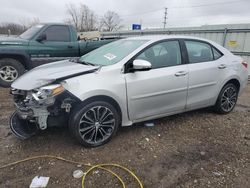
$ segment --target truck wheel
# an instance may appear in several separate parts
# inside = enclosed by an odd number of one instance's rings
[[[111,139],[116,133],[120,124],[120,118],[119,114],[114,106],[106,102],[102,101],[96,101],[88,104],[84,104],[73,110],[69,122],[69,127],[70,131],[77,140],[83,145],[89,147],[96,147],[104,144],[111,140]]]
[[[220,114],[226,114],[232,111],[234,108],[236,104],[238,96],[238,91],[237,87],[233,84],[231,83],[227,83],[222,89],[219,95],[216,103],[214,107],[215,112],[219,113]]]
[[[0,86],[5,87],[10,87],[13,82],[20,76],[24,73],[25,69],[23,65],[18,60],[10,58],[2,58],[4,59],[0,59]]]

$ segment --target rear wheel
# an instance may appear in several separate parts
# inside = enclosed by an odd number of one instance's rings
[[[24,73],[25,69],[23,65],[18,60],[10,58],[2,58],[4,59],[0,59],[0,86],[5,87],[10,87],[13,82],[20,76]]]
[[[238,89],[234,84],[230,83],[228,84],[226,84],[222,89],[218,97],[215,107],[214,106],[215,111],[221,114],[226,114],[232,111],[234,108],[236,104],[238,96]]]
[[[76,109],[72,112],[69,123],[69,128],[73,135],[79,142],[85,146],[90,147],[96,147],[104,144],[111,140],[111,139],[116,133],[118,129],[120,122],[120,118],[119,114],[114,106],[106,102],[102,101],[95,101],[97,102],[92,102],[86,105],[81,105]]]

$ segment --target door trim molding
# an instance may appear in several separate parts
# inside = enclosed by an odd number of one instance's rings
[[[187,88],[190,90],[190,89],[194,89],[204,87],[215,85],[218,83],[216,82],[208,82],[210,83],[198,84]]]
[[[185,87],[181,88],[175,89],[164,91],[151,93],[149,94],[140,95],[132,97],[131,96],[131,100],[136,100],[146,98],[154,97],[156,96],[168,94],[178,92],[184,91],[188,89],[187,87]]]

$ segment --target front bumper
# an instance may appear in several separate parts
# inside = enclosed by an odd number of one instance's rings
[[[57,126],[67,126],[69,116],[73,106],[80,100],[67,91],[65,91],[53,98],[41,102],[37,102],[28,92],[23,91],[11,90],[15,104],[16,110],[11,117],[9,123],[12,131],[18,138],[25,139],[30,137],[37,133],[40,130],[44,130],[48,127]]]

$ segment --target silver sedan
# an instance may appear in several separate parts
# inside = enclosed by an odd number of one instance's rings
[[[236,104],[238,96],[243,90],[247,83],[248,78],[247,63],[221,46],[211,41],[192,37],[176,36],[146,36],[119,40],[106,45],[83,56],[77,61],[62,61],[38,67],[23,75],[12,84],[12,92],[17,110],[11,117],[10,125],[12,130],[18,137],[27,138],[51,126],[68,126],[71,132],[79,142],[86,146],[99,146],[109,141],[116,133],[120,125],[127,126],[135,123],[211,106],[216,112],[223,114],[231,112]]]

